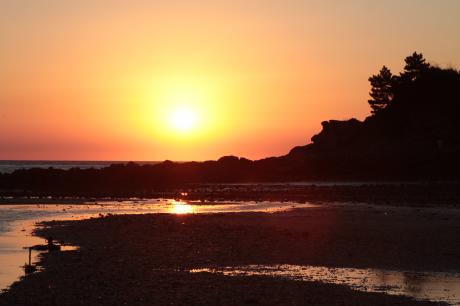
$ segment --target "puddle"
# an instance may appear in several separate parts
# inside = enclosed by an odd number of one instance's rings
[[[79,249],[79,247],[77,246],[65,245],[61,245],[61,249],[60,250],[61,252],[70,251],[75,251]]]
[[[340,268],[334,268],[313,266],[281,265],[266,266],[262,265],[249,265],[247,266],[218,268],[212,269],[207,268],[190,270],[191,273],[202,273],[202,272],[222,274],[228,276],[263,276],[280,277],[298,281],[318,281],[331,284],[345,285],[354,290],[369,292],[377,292],[392,295],[402,295],[411,297],[417,300],[427,300],[435,302],[446,302],[452,305],[460,306],[460,273],[428,272],[407,272],[386,270],[368,269]]]

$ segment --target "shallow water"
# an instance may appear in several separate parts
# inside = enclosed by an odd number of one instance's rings
[[[335,268],[312,266],[284,265],[250,265],[246,266],[217,268],[213,269],[207,268],[190,270],[191,273],[202,273],[202,272],[223,274],[229,276],[263,276],[280,277],[298,281],[318,281],[332,284],[345,285],[354,290],[369,292],[378,292],[393,295],[402,295],[411,297],[418,300],[427,300],[437,302],[446,302],[452,305],[460,305],[460,273],[430,272],[409,272],[373,269]]]
[[[27,160],[0,160],[0,173],[11,173],[16,170],[25,169],[29,169],[33,168],[37,169],[47,169],[51,167],[55,169],[68,170],[73,168],[88,169],[92,168],[95,169],[99,169],[107,167],[113,164],[127,164],[129,161],[49,161]],[[137,161],[136,163],[140,165],[153,165],[161,162],[157,161]]]
[[[0,290],[5,289],[24,274],[22,267],[28,259],[28,250],[23,248],[46,243],[43,239],[31,235],[37,222],[55,220],[77,220],[98,217],[102,214],[129,214],[162,213],[184,214],[193,213],[252,212],[274,212],[297,208],[315,207],[311,204],[304,204],[272,202],[231,202],[219,203],[185,202],[168,199],[160,199],[140,200],[134,199],[130,201],[116,202],[107,202],[72,205],[68,204],[12,205],[0,205]],[[33,252],[32,263],[38,262],[38,252]]]

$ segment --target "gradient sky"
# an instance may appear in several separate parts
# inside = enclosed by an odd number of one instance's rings
[[[416,50],[424,53],[431,63],[460,68],[460,0],[389,0],[381,1],[235,0],[229,1],[209,0],[121,1],[83,0],[79,1],[51,0],[0,0],[0,159],[123,160],[198,160],[213,159],[230,154],[254,158],[285,154],[294,146],[308,143],[311,136],[320,131],[320,121],[331,119],[365,118],[370,113],[367,103],[369,87],[367,79],[385,63],[395,72],[401,71],[404,57]],[[184,105],[195,112],[196,123],[190,131],[179,131],[170,124],[171,113]]]

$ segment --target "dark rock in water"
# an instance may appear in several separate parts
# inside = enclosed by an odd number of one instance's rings
[[[33,247],[33,250],[40,251],[58,251],[62,248],[61,247],[60,245],[51,245],[53,246],[45,245],[37,245]]]
[[[37,269],[38,268],[34,265],[29,264],[25,264],[24,267],[24,271],[26,275],[29,274],[34,273]]]
[[[54,243],[52,238],[51,237],[47,239],[47,244],[41,245],[36,245],[32,247],[31,248],[31,249],[39,251],[57,251],[61,250],[61,245],[57,244]]]

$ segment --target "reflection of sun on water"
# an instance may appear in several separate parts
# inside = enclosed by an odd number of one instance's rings
[[[172,201],[170,204],[172,205],[171,210],[170,208],[171,213],[178,214],[189,214],[194,212],[193,209],[192,205],[187,204],[187,203],[176,201]]]

